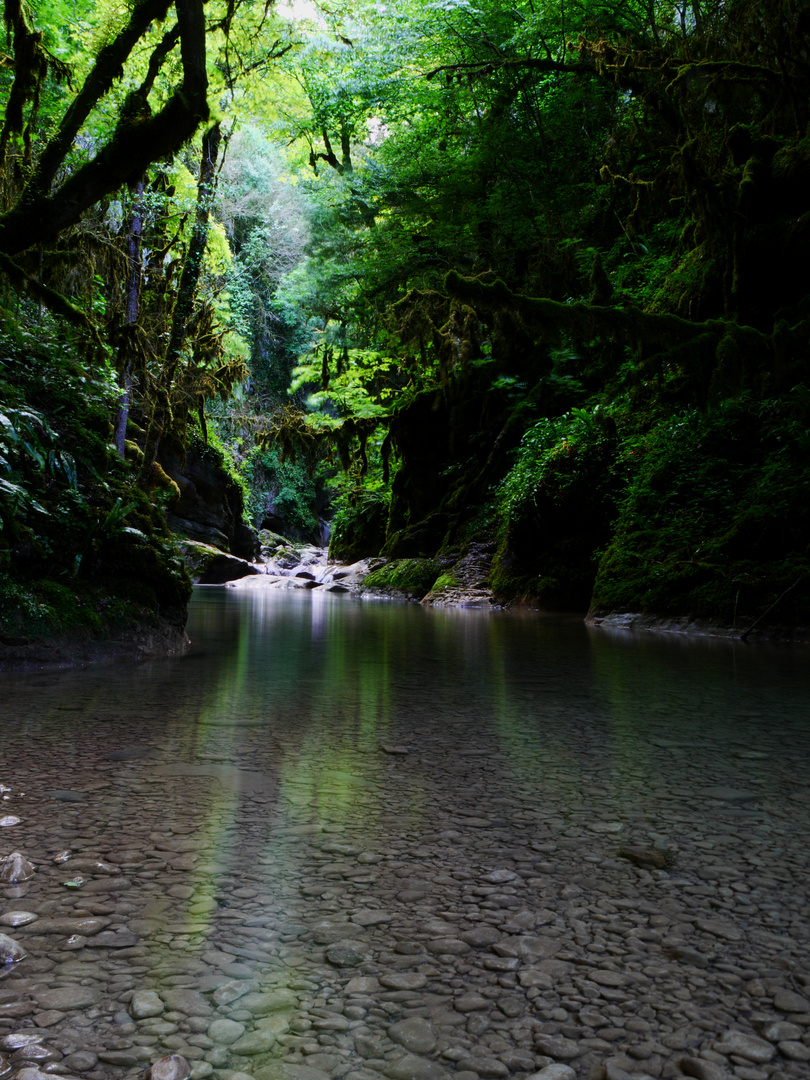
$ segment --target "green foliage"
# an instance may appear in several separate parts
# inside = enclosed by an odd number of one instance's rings
[[[245,467],[245,476],[249,491],[247,506],[251,520],[260,527],[265,520],[272,519],[274,529],[293,539],[315,541],[319,539],[318,503],[319,499],[317,484],[303,462],[281,461],[279,452],[275,447],[263,451],[256,448],[248,458]]]
[[[540,493],[554,501],[561,501],[585,471],[593,467],[593,458],[605,458],[612,446],[612,440],[607,432],[601,408],[597,405],[590,411],[578,407],[557,418],[544,417],[531,426],[523,437],[517,450],[515,462],[498,488],[498,499],[501,510],[508,515],[521,515]]]
[[[197,456],[204,460],[208,460],[223,469],[230,481],[238,488],[245,506],[248,506],[252,497],[252,491],[244,470],[244,463],[238,455],[234,444],[222,436],[214,425],[208,431],[206,441],[196,428],[189,444]]]
[[[7,633],[38,636],[75,629],[103,635],[117,623],[153,624],[165,617],[182,626],[189,583],[171,545],[165,538],[159,514],[142,493],[132,491],[132,473],[109,444],[111,414],[116,391],[108,368],[93,369],[74,334],[45,315],[32,324],[5,316],[0,334],[0,572],[6,601],[2,606],[2,625]],[[129,579],[142,576],[141,596],[122,601],[131,587]]]
[[[334,502],[335,513],[333,517],[329,548],[329,559],[350,563],[365,557],[379,554],[385,541],[390,507],[390,494],[384,490],[372,491],[361,488],[342,493]]]
[[[806,604],[810,571],[807,537],[810,526],[810,445],[805,402],[796,394],[792,403],[776,400],[760,402],[750,397],[725,402],[707,414],[692,409],[654,427],[647,434],[625,440],[621,458],[629,479],[620,502],[615,533],[601,560],[593,602],[600,609],[636,610],[737,622],[738,628],[764,612],[787,588],[798,581],[801,586],[777,616],[786,622]]]

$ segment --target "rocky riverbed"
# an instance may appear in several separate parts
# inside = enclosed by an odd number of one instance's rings
[[[742,704],[737,738],[721,744],[710,732],[681,735],[662,717],[624,731],[609,763],[586,721],[574,728],[570,714],[546,703],[542,739],[521,719],[503,737],[443,692],[397,728],[367,729],[350,709],[307,727],[291,706],[269,715],[261,702],[236,717],[211,706],[178,723],[178,711],[193,677],[172,660],[149,686],[124,695],[81,672],[37,685],[3,682],[7,716],[0,770],[0,858],[18,852],[36,868],[31,876],[1,885],[0,928],[26,955],[0,967],[0,1078],[28,1080],[54,1075],[109,1080],[138,1076],[165,1054],[184,1058],[194,1080],[524,1080],[640,1080],[686,1076],[702,1080],[801,1080],[810,1074],[810,980],[806,842],[810,797],[804,766],[785,750],[790,730],[761,726]],[[74,705],[54,705],[53,688],[74,690]],[[163,716],[148,704],[167,700],[174,695]]]

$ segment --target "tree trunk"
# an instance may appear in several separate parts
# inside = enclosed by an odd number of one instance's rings
[[[140,479],[141,486],[149,487],[152,470],[168,416],[171,389],[181,359],[207,244],[210,208],[216,182],[216,165],[221,139],[221,129],[218,121],[205,133],[203,140],[194,225],[178,288],[178,293],[172,317],[172,325],[154,411],[149,425]]]
[[[125,329],[124,348],[124,360],[121,377],[122,388],[115,423],[115,445],[120,457],[125,458],[126,427],[131,399],[132,378],[134,361],[131,335],[138,320],[141,282],[141,241],[143,225],[143,206],[142,201],[145,185],[145,178],[141,178],[135,188],[135,198],[127,241],[127,260],[128,268],[126,284],[124,325]]]

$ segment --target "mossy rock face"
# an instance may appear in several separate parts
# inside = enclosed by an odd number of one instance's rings
[[[159,610],[155,592],[133,580],[129,589],[100,586],[74,577],[63,581],[40,580],[31,582],[14,582],[7,579],[0,583],[0,670],[22,670],[71,666],[181,653],[188,647],[188,641],[183,628],[185,609],[168,616]]]
[[[389,536],[381,552],[388,557],[406,560],[428,558],[440,550],[451,522],[450,516],[444,513],[436,512],[422,521],[402,529]]]
[[[428,593],[441,572],[441,566],[435,559],[415,558],[392,561],[373,571],[364,581],[359,591],[363,594],[380,595],[399,599],[420,600]]]
[[[268,529],[260,529],[258,535],[262,548],[273,552],[279,548],[290,546],[290,541],[280,534]]]
[[[267,529],[261,529],[258,534],[261,558],[266,562],[275,562],[279,567],[290,568],[300,563],[302,546],[291,541],[282,535]]]

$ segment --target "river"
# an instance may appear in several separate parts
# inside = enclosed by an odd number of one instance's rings
[[[565,619],[354,600],[336,595],[199,588],[192,603],[188,656],[144,663],[1,677],[0,858],[18,851],[36,867],[32,877],[3,887],[0,926],[28,955],[0,971],[0,1074],[34,1080],[53,1074],[108,1080],[136,1076],[164,1054],[182,1055],[196,1080],[442,1080],[536,1076],[549,1080],[619,1080],[688,1075],[704,1080],[800,1080],[810,1069],[810,971],[807,840],[810,812],[810,666],[806,649],[612,634]]]

